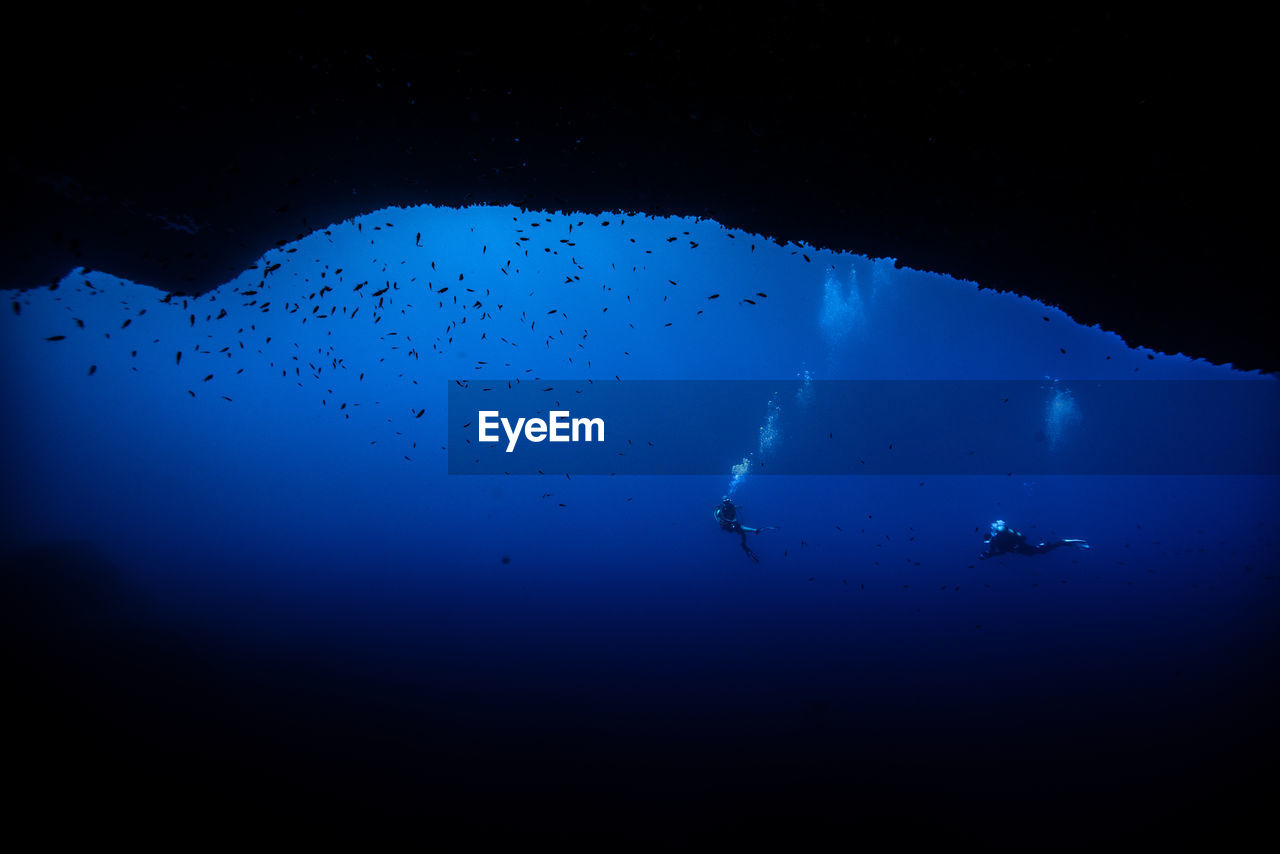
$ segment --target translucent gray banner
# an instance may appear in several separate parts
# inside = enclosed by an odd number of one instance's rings
[[[1280,474],[1280,384],[1270,379],[1229,381],[610,381],[598,380],[482,381],[451,380],[448,395],[448,457],[450,474],[712,475],[741,470],[756,474],[816,475],[821,474],[1062,474]]]

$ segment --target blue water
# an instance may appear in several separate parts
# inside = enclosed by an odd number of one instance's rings
[[[1273,383],[1275,379],[1141,348],[1027,298],[858,256],[775,242],[705,221],[422,207],[378,211],[267,252],[254,268],[202,297],[177,297],[97,271],[73,270],[57,286],[7,293],[0,323],[4,492],[0,536],[7,559],[72,541],[114,569],[110,631],[126,633],[128,656],[162,648],[156,673],[205,668],[176,692],[209,701],[195,714],[128,698],[110,726],[139,753],[176,751],[185,767],[222,766],[200,743],[231,744],[235,767],[315,792],[314,803],[413,814],[416,792],[446,785],[477,826],[590,824],[590,815],[514,807],[533,792],[586,796],[615,832],[641,801],[651,817],[697,812],[708,829],[745,826],[766,814],[860,821],[855,793],[877,792],[876,815],[917,815],[996,845],[1095,839],[1094,830],[1054,812],[1055,798],[1141,828],[1177,819],[1189,804],[1230,799],[1234,779],[1209,775],[1244,764],[1275,707],[1277,478],[1260,476],[770,476],[755,468],[734,482],[732,465],[763,460],[785,430],[726,452],[723,476],[467,476],[446,474],[446,387],[456,379],[1003,379],[1043,381],[1046,419],[1033,440],[1080,447],[1104,414],[1074,409],[1069,383],[1097,379],[1201,379]],[[976,561],[988,523],[997,517],[1039,539],[1087,537],[1093,549]],[[397,783],[377,795],[294,766],[319,746]],[[710,511],[731,485],[746,522],[780,527],[752,539],[757,565],[714,522]],[[98,592],[41,613],[93,638]],[[975,820],[976,790],[1024,816],[1005,826]],[[203,735],[170,733],[175,715],[197,714]],[[1132,792],[1156,790],[1142,818],[1123,809]],[[769,433],[768,400],[740,417]]]

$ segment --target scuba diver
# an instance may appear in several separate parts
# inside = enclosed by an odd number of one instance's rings
[[[1027,543],[1025,535],[1007,526],[1003,520],[997,520],[991,524],[989,537],[983,542],[987,547],[986,551],[979,555],[979,559],[995,557],[1013,552],[1022,555],[1036,555],[1045,553],[1066,545],[1071,545],[1081,549],[1091,548],[1084,539],[1062,539],[1052,542],[1044,542],[1034,545]]]
[[[764,530],[776,530],[776,526],[765,526],[754,528],[743,525],[739,518],[739,509],[733,503],[727,494],[716,507],[714,511],[714,517],[722,530],[740,534],[742,548],[753,561],[759,562],[758,556],[748,547],[746,533],[759,533]]]

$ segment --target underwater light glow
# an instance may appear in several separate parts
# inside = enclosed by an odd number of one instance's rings
[[[376,741],[412,767],[473,768],[471,747],[506,739],[482,774],[505,781],[520,750],[531,781],[546,767],[599,768],[602,742],[623,768],[756,762],[762,736],[787,762],[800,755],[845,774],[864,769],[868,737],[897,757],[912,750],[985,762],[982,749],[957,748],[954,731],[1013,732],[1020,758],[1030,743],[1075,758],[1103,720],[1118,740],[1167,741],[1170,756],[1224,692],[1217,652],[1269,631],[1275,617],[1277,453],[1265,406],[1237,425],[1195,400],[1274,401],[1274,379],[1141,349],[1028,298],[847,253],[771,241],[703,219],[423,206],[373,212],[267,251],[253,268],[201,297],[170,294],[99,271],[73,270],[55,286],[8,293],[0,324],[4,492],[0,528],[5,552],[44,573],[47,543],[87,542],[98,566],[115,566],[144,643],[122,646],[124,660],[176,634],[201,664],[142,669],[149,686],[186,672],[208,674],[193,695],[241,696],[218,673],[268,673],[247,693],[274,717],[236,760],[307,731],[330,732],[329,702],[345,702],[367,726],[342,746],[362,758]],[[602,442],[539,442],[524,429],[564,413],[607,421]],[[1011,552],[986,553],[983,537],[997,516],[1027,540]],[[508,416],[507,441],[481,442],[478,412]],[[62,581],[40,624],[85,626],[61,612]],[[739,515],[709,518],[726,491]],[[1218,450],[1202,448],[1203,436],[1227,436]],[[457,763],[437,758],[457,739]],[[1149,696],[1123,686],[1160,684]],[[1154,736],[1148,719],[1171,717]]]

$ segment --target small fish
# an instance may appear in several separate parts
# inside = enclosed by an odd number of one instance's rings
[[[58,341],[65,340],[66,336],[62,335],[53,335],[55,336],[50,336],[45,339],[47,341]]]

